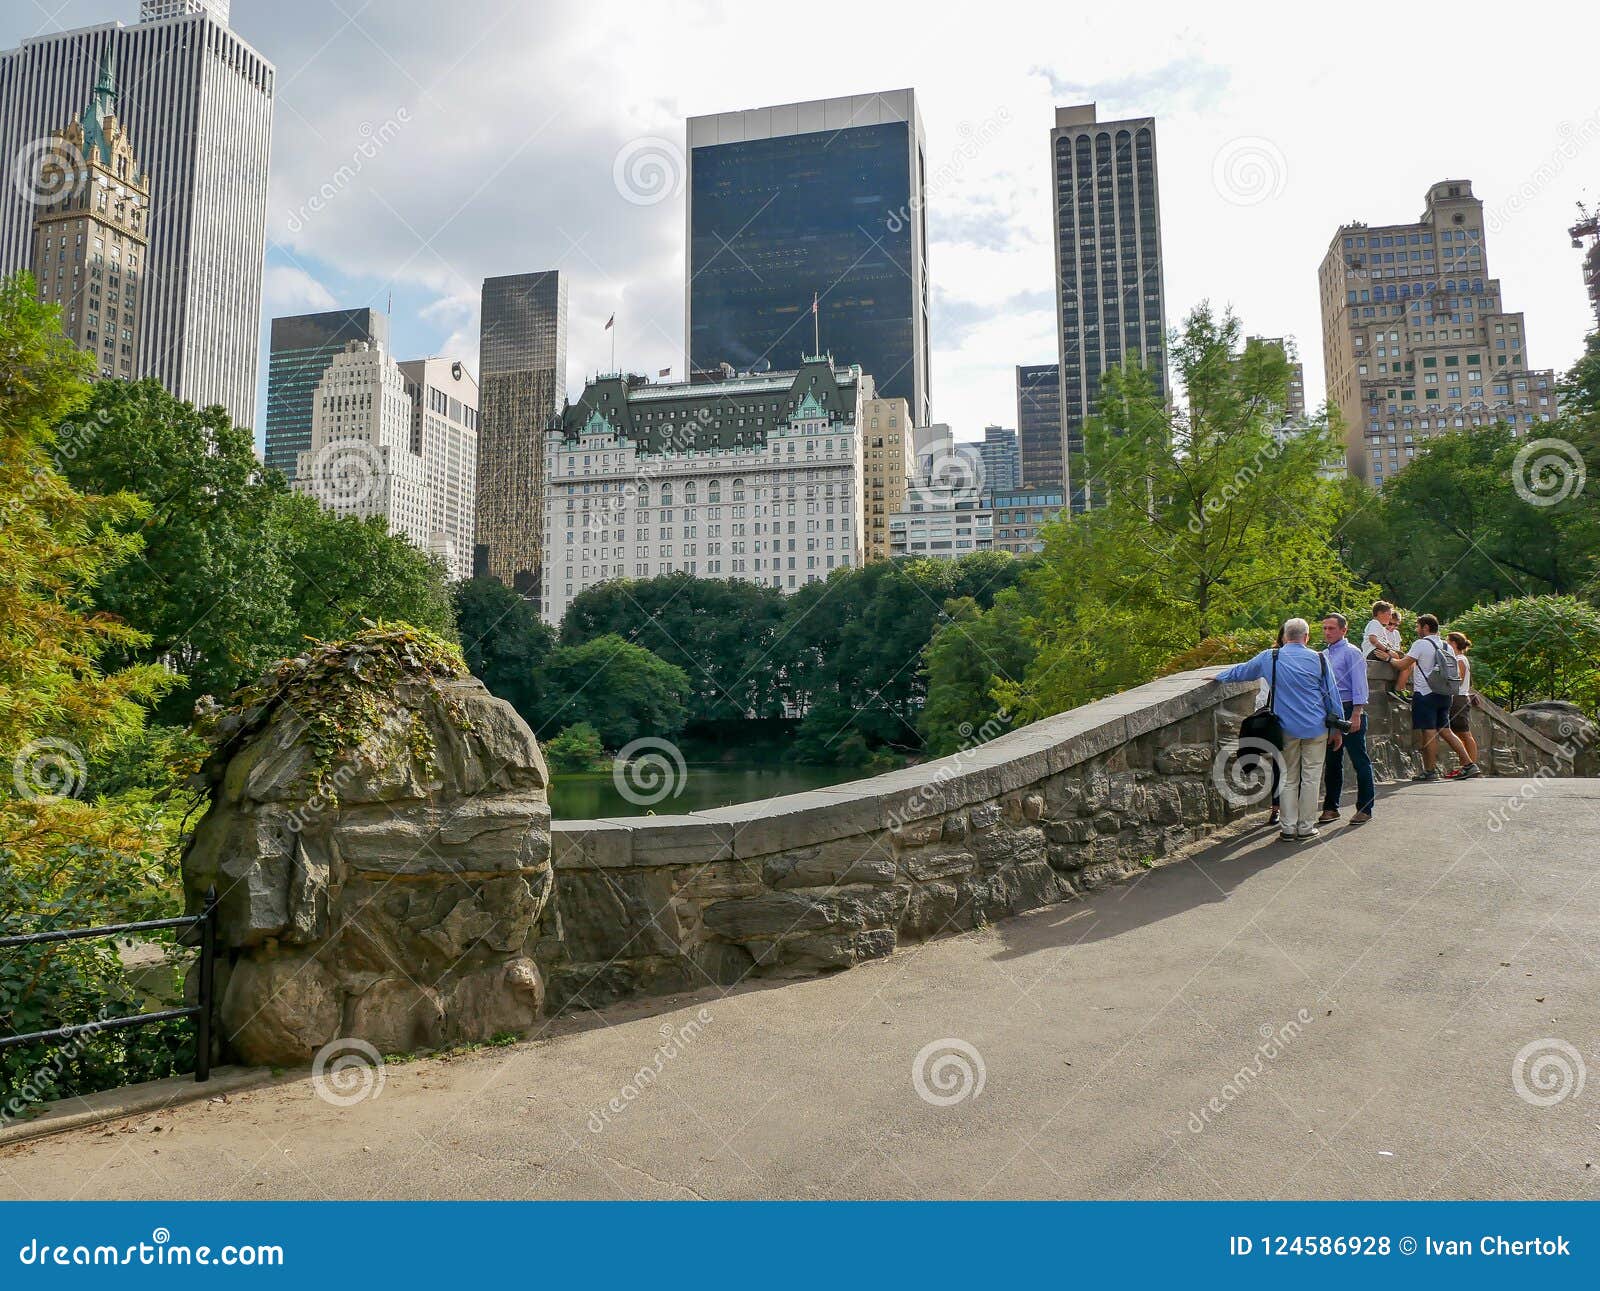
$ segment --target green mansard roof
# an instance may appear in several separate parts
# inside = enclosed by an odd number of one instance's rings
[[[631,384],[626,376],[606,375],[589,382],[578,401],[568,404],[552,428],[563,431],[565,440],[576,441],[583,433],[612,432],[632,440],[641,452],[728,450],[763,446],[770,431],[796,417],[825,417],[832,421],[854,419],[860,372],[855,368],[835,368],[830,358],[808,359],[798,371],[739,376],[700,384]]]

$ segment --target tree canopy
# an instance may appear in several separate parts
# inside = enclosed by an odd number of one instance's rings
[[[1062,518],[1045,530],[1045,551],[1019,592],[1026,611],[1023,628],[1037,651],[1022,684],[1000,684],[998,693],[1013,711],[1031,720],[1146,681],[1173,655],[1223,633],[1266,629],[1294,613],[1314,616],[1334,607],[1351,611],[1370,602],[1376,590],[1351,574],[1333,544],[1339,510],[1337,486],[1319,476],[1319,469],[1334,456],[1324,419],[1311,420],[1291,433],[1280,432],[1289,370],[1282,348],[1255,342],[1241,345],[1239,321],[1201,306],[1188,317],[1171,354],[1183,397],[1171,405],[1149,375],[1134,364],[1108,374],[1102,403],[1105,413],[1086,428],[1086,455],[1099,505],[1078,518]]]

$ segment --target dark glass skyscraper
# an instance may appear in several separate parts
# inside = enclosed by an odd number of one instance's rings
[[[1061,488],[1065,477],[1059,379],[1059,365],[1052,364],[1020,365],[1016,368],[1017,411],[1017,428],[1022,481],[1027,488]]]
[[[1083,461],[1083,421],[1098,413],[1103,375],[1131,358],[1147,367],[1162,393],[1167,393],[1164,296],[1154,119],[1150,117],[1098,123],[1094,104],[1058,109],[1051,135],[1062,429],[1069,488],[1075,508],[1095,502],[1094,463]]]
[[[543,523],[544,433],[565,402],[567,280],[555,270],[484,279],[481,301],[479,413],[475,573],[493,577],[532,599],[538,600]]]
[[[293,481],[299,453],[311,447],[314,394],[317,386],[333,360],[352,341],[376,342],[388,348],[388,321],[385,314],[367,307],[272,319],[265,415],[265,462]]]
[[[908,399],[914,425],[929,423],[928,285],[925,258],[925,169],[922,131],[911,89],[691,118],[688,123],[688,278],[686,294],[686,340],[689,371],[729,364],[736,369],[791,368],[815,348],[812,302],[817,299],[820,349],[873,375],[879,397]]]

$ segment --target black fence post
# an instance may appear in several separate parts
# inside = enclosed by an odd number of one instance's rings
[[[217,921],[217,890],[212,886],[206,891],[201,925],[201,940],[198,970],[196,1083],[209,1081],[212,1043],[212,1027]]]

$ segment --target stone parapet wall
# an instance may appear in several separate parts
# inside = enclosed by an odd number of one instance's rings
[[[1214,772],[1219,752],[1236,740],[1240,719],[1254,708],[1255,686],[1209,684],[1201,673],[1186,672],[1036,723],[944,759],[828,789],[689,815],[555,823],[551,834],[557,886],[538,953],[552,1008],[595,1007],[625,995],[686,990],[762,975],[798,977],[888,955],[898,944],[961,930],[1077,896],[1150,866],[1253,808],[1225,798]]]
[[[1479,766],[1487,775],[1510,776],[1595,774],[1583,751],[1593,748],[1593,727],[1580,716],[1551,726],[1549,735],[1479,695],[1469,719],[1479,750]],[[1369,744],[1377,777],[1381,780],[1405,780],[1421,768],[1420,759],[1413,747],[1409,701],[1396,698],[1390,691],[1398,674],[1392,665],[1372,659],[1367,666],[1371,702],[1369,706]],[[1441,765],[1448,767],[1454,764],[1454,755],[1440,742]]]

